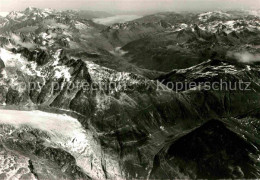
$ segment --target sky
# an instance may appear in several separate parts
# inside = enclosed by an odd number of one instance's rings
[[[67,9],[91,10],[96,11],[104,11],[112,13],[129,12],[137,12],[160,11],[204,11],[209,10],[232,9],[249,9],[251,8],[256,9],[260,9],[260,0],[0,0],[0,12],[6,12],[23,10],[27,7],[31,6],[41,8],[50,8],[62,10]]]

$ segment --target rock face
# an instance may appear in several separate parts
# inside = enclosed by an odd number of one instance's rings
[[[51,57],[48,53],[48,52],[45,51],[40,49],[35,49],[35,50],[31,52],[28,48],[22,48],[20,49],[13,49],[13,53],[19,53],[23,56],[29,60],[27,61],[33,61],[37,63],[37,65],[41,66],[46,64]]]
[[[2,59],[0,59],[0,72],[2,72],[2,71],[5,67],[5,65]]]
[[[205,179],[210,178],[257,178],[259,175],[259,168],[255,159],[258,155],[259,144],[251,144],[228,128],[226,124],[217,120],[211,120],[200,127],[179,138],[171,138],[169,143],[166,144],[154,158],[154,166],[150,177],[157,178],[165,178],[172,177],[183,178],[187,177],[194,178],[201,178]],[[166,168],[170,166],[171,168]]]
[[[6,161],[2,162],[0,178],[15,177],[29,179],[135,179],[149,178],[153,179],[176,178],[259,178],[259,132],[258,128],[260,100],[259,91],[259,65],[255,63],[242,63],[234,60],[235,53],[230,57],[226,56],[226,50],[231,50],[235,42],[239,42],[239,48],[244,49],[247,43],[252,44],[247,48],[258,53],[253,40],[258,37],[258,29],[247,31],[243,27],[232,33],[228,33],[230,23],[217,23],[216,18],[230,20],[229,15],[217,13],[200,15],[188,14],[184,15],[171,13],[150,16],[125,24],[120,24],[105,28],[96,24],[89,20],[79,18],[74,12],[55,12],[36,9],[27,9],[20,18],[19,13],[12,13],[6,18],[7,23],[0,29],[11,40],[1,48],[0,55],[0,102],[5,110],[1,110],[5,115],[0,117],[1,131],[1,153]],[[121,57],[109,50],[126,43],[122,50],[129,50],[129,54]],[[135,66],[124,60],[131,56],[143,59],[141,68]],[[139,39],[143,36],[137,32],[145,27],[149,31],[147,39]],[[253,27],[252,16],[246,18],[248,27]],[[10,115],[8,109],[31,110],[27,112],[16,111]],[[221,80],[230,83],[231,87],[222,88]],[[213,88],[209,87],[208,83],[220,82]],[[37,14],[36,19],[32,19],[33,11]],[[158,74],[156,78],[146,78],[144,74],[154,77]],[[165,73],[152,70],[172,71]],[[182,86],[184,82],[193,87]],[[172,61],[171,56],[180,57]],[[118,34],[112,40],[113,33]],[[52,118],[55,113],[59,118]],[[11,168],[5,169],[8,163]],[[19,28],[19,32],[11,32]],[[237,87],[241,81],[245,83]],[[208,45],[214,46],[207,50]],[[192,25],[195,21],[199,25]],[[218,48],[224,46],[225,50]],[[13,114],[19,115],[13,118]]]

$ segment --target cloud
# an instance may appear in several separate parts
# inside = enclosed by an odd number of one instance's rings
[[[240,62],[245,63],[249,63],[260,62],[260,55],[259,53],[255,54],[253,54],[245,51],[243,52],[228,52],[227,56],[229,57],[233,57],[234,58]]]
[[[0,16],[5,17],[10,13],[8,12],[0,12]]]
[[[97,18],[93,19],[94,22],[100,24],[107,25],[111,25],[115,23],[123,23],[129,21],[131,21],[135,19],[141,18],[143,16],[133,15],[118,15],[116,16],[109,17],[103,18]]]
[[[36,47],[35,46],[35,44],[34,43],[26,42],[22,42],[21,38],[18,36],[14,34],[11,34],[11,37],[13,41],[17,44],[22,46],[23,47],[29,48],[28,49]]]

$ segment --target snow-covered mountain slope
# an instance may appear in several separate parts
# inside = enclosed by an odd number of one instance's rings
[[[122,50],[128,52],[123,56],[128,58],[134,64],[144,68],[162,71],[169,71],[173,69],[184,68],[192,66],[213,57],[217,56],[223,59],[230,55],[230,51],[234,51],[247,52],[256,56],[260,53],[258,48],[260,37],[260,21],[259,17],[251,16],[237,16],[224,19],[220,18],[211,19],[205,22],[199,21],[195,15],[189,23],[177,23],[153,32],[141,38],[137,38],[137,40],[131,41],[121,48]],[[120,36],[120,32],[125,33],[129,30],[117,30],[119,31],[118,35]]]
[[[214,12],[209,12],[203,13],[198,15],[198,19],[203,22],[210,21],[215,18],[218,19],[228,19],[233,15],[224,12],[218,11],[212,11]]]

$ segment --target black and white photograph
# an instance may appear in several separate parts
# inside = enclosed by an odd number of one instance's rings
[[[187,179],[260,179],[260,0],[0,0],[0,180],[158,180]]]

